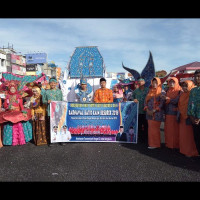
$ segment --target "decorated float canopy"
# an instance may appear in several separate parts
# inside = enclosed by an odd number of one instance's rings
[[[133,77],[136,81],[140,78],[143,78],[145,81],[145,86],[148,87],[150,86],[151,82],[151,81],[155,76],[155,68],[153,60],[153,57],[151,52],[149,52],[149,57],[148,61],[146,65],[143,69],[141,73],[140,74],[137,70],[129,68],[124,66],[122,62],[122,67],[126,70],[131,73]]]
[[[35,83],[41,82],[41,83],[46,81],[46,75],[43,73],[39,75],[29,75],[24,76],[15,74],[8,72],[3,72],[2,74],[2,78],[0,80],[2,84],[1,87],[4,83],[4,82],[13,80],[16,81],[20,81],[20,83],[18,89],[19,90],[25,90],[27,88],[26,85],[28,83],[33,82],[37,82]]]
[[[99,78],[104,76],[105,68],[103,60],[103,58],[100,53],[97,47],[95,46],[86,46],[84,47],[77,47],[71,57],[68,67],[69,74],[67,75],[71,78],[79,78],[82,76],[84,76],[86,78]]]
[[[172,72],[172,76],[171,74],[170,77],[174,77],[178,78],[179,82],[182,82],[186,80],[194,80],[194,74],[195,70],[196,70],[200,69],[200,62],[195,61],[195,62],[190,63],[185,65],[180,66],[176,68],[171,71]]]

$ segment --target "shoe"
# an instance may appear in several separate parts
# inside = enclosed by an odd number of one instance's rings
[[[153,147],[149,146],[148,149],[155,149],[159,147]]]

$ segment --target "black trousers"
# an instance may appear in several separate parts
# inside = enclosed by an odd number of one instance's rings
[[[50,116],[46,116],[46,129],[47,139],[47,143],[50,144],[51,143],[50,140],[50,127],[51,129],[50,124]]]
[[[197,150],[200,156],[200,122],[198,125],[192,124],[193,127],[194,137],[195,142]]]
[[[139,114],[138,119],[138,142],[143,143],[148,143],[148,122],[146,118],[146,114]]]

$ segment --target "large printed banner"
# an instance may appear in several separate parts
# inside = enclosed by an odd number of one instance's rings
[[[51,116],[50,114],[51,137],[51,143],[60,142],[120,142],[137,143],[138,121],[138,103],[133,102],[111,103],[73,103],[61,101],[54,101],[50,103],[50,108]]]

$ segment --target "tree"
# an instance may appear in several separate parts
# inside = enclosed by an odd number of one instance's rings
[[[168,73],[164,70],[160,70],[162,71],[157,71],[156,73],[156,77],[165,77],[167,74]]]

